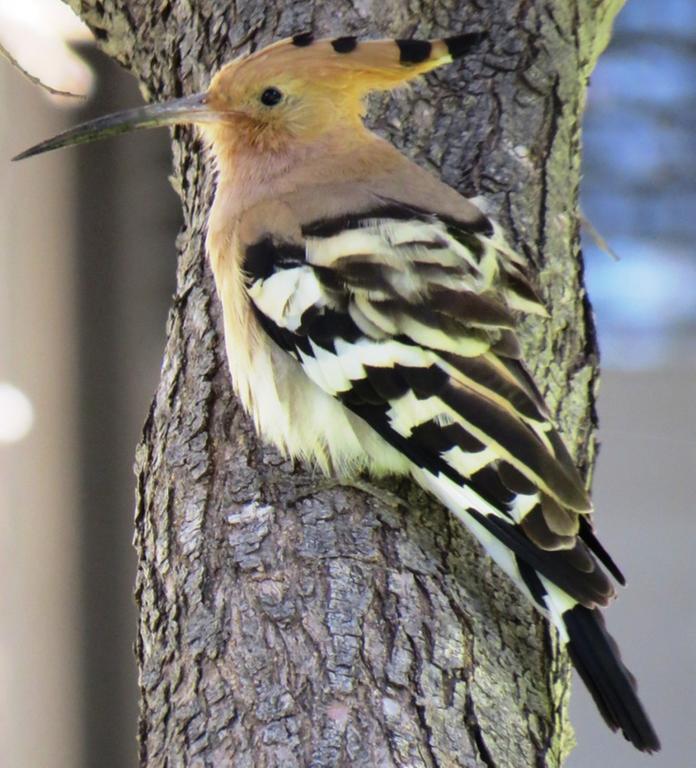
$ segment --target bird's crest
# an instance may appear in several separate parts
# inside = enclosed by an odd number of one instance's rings
[[[308,31],[280,41],[229,65],[237,76],[243,76],[246,70],[251,70],[255,78],[281,75],[306,77],[316,82],[322,81],[336,88],[350,88],[364,93],[373,90],[389,90],[433,69],[463,56],[482,41],[484,33],[476,32],[434,40],[402,39],[363,40],[351,36],[344,36],[331,39],[316,39]]]
[[[473,33],[437,40],[361,40],[351,37],[315,40],[309,32],[278,42],[248,56],[234,60],[220,70],[212,80],[207,95],[207,103],[222,119],[204,129],[215,149],[221,152],[232,149],[254,147],[264,152],[280,150],[284,152],[293,141],[313,141],[332,132],[359,134],[365,98],[372,91],[393,89],[420,75],[462,56],[482,39],[482,33]]]

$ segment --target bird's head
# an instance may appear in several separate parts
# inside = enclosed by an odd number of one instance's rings
[[[418,76],[464,55],[483,38],[482,33],[471,33],[439,40],[384,40],[360,41],[353,37],[317,40],[305,33],[278,42],[248,56],[237,59],[224,66],[213,78],[207,92],[110,115],[82,124],[25,151],[14,159],[20,159],[64,146],[89,142],[120,133],[171,124],[198,123],[212,144],[218,148],[223,144],[240,145],[268,152],[280,150],[289,142],[313,141],[336,129],[360,125],[365,96],[372,91],[393,89]]]

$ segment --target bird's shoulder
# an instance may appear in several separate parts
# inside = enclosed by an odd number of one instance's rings
[[[433,293],[460,291],[496,304],[498,308],[545,314],[526,263],[508,244],[499,225],[473,201],[463,196],[419,166],[403,158],[383,173],[333,178],[328,170],[324,182],[299,185],[283,194],[259,202],[244,212],[237,231],[242,266],[251,281],[265,279],[289,266],[299,267],[301,260],[313,273],[347,290],[375,289],[377,283],[413,306],[427,302]]]

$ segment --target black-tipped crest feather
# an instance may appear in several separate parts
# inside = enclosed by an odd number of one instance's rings
[[[481,42],[487,38],[487,34],[482,31],[478,31],[445,38],[443,42],[445,43],[451,56],[455,60],[464,56],[469,53],[472,49],[480,45]]]

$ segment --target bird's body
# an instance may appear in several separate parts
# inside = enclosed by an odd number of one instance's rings
[[[340,402],[310,381],[299,363],[271,341],[260,324],[249,295],[245,263],[247,248],[277,231],[292,232],[298,245],[302,240],[301,223],[296,210],[305,192],[315,197],[315,204],[340,200],[342,196],[333,193],[342,185],[350,186],[368,177],[369,163],[352,163],[351,149],[328,144],[310,158],[304,154],[289,162],[280,176],[272,163],[266,173],[252,152],[246,157],[234,157],[225,175],[231,195],[216,196],[209,219],[207,248],[224,314],[226,346],[234,388],[261,435],[287,453],[343,474],[366,469],[370,460],[365,450],[372,443],[382,445],[373,452],[378,461],[383,454],[383,440],[367,439],[373,433],[367,426],[350,416]],[[311,178],[322,171],[327,155],[340,158],[331,180],[317,187]],[[403,459],[395,451],[388,451],[397,463],[404,469]]]
[[[261,434],[287,454],[307,460],[327,472],[344,476],[367,470],[374,473],[409,472],[405,457],[386,443],[361,419],[354,416],[340,401],[311,379],[297,360],[270,340],[253,308],[263,301],[261,286],[256,290],[256,304],[249,296],[247,251],[268,238],[302,248],[307,247],[303,227],[344,215],[347,201],[353,214],[383,208],[398,195],[403,203],[431,206],[438,201],[442,212],[475,220],[481,217],[479,210],[386,143],[365,131],[361,141],[346,145],[325,144],[311,157],[301,156],[279,177],[274,166],[264,178],[256,157],[234,158],[224,176],[233,195],[217,195],[209,218],[207,248],[224,312],[226,345],[234,387]],[[316,184],[318,174],[331,173],[323,183]],[[375,167],[383,171],[375,176]]]
[[[616,592],[604,568],[623,584],[621,573],[594,536],[589,516],[591,506],[585,486],[522,359],[515,328],[519,312],[545,313],[523,261],[508,245],[499,228],[473,201],[467,200],[363,127],[363,97],[372,90],[391,88],[463,54],[479,37],[465,35],[442,41],[357,41],[353,38],[318,41],[302,34],[232,63],[218,72],[205,95],[176,102],[168,121],[199,121],[215,156],[219,181],[208,225],[207,248],[223,310],[226,345],[234,388],[263,438],[332,474],[408,474],[445,504],[479,540],[520,589],[554,625],[609,725],[647,752],[660,745],[636,694],[634,682],[604,626],[600,611]],[[152,125],[147,107],[136,116],[141,125]],[[40,150],[67,143],[61,138]],[[80,140],[79,128],[66,138]]]

